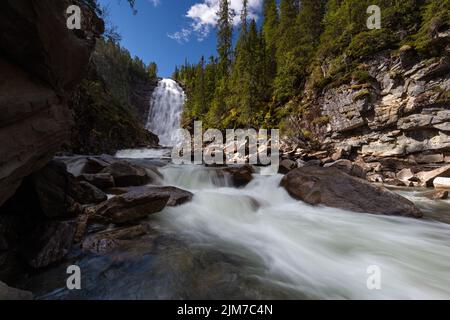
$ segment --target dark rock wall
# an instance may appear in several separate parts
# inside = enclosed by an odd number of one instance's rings
[[[73,3],[65,0],[58,1],[48,0],[3,0],[0,4],[0,158],[0,206],[13,194],[24,177],[45,166],[69,136],[72,116],[67,103],[70,90],[83,78],[97,37],[103,32],[104,27],[103,22],[91,11],[83,8],[82,17],[82,30],[72,31],[66,28],[66,8]]]

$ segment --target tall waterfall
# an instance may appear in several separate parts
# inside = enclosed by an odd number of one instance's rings
[[[185,94],[182,88],[172,79],[162,79],[159,83],[153,94],[151,101],[150,110],[147,122],[146,128],[159,136],[161,146],[172,146],[176,144],[178,138],[177,131],[180,128],[182,111],[185,98]]]

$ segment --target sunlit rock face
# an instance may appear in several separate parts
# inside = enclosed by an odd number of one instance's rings
[[[67,103],[67,98],[70,91],[84,76],[96,39],[104,30],[103,22],[91,11],[82,6],[82,30],[69,30],[66,25],[66,9],[74,3],[69,1],[33,0],[4,0],[0,6],[0,82],[0,205],[13,195],[24,177],[46,165],[53,155],[68,138],[72,121],[72,116]]]
[[[313,108],[316,115],[320,115],[323,120],[308,127],[319,143],[320,151],[297,148],[297,153],[305,153],[308,158],[319,158],[325,163],[339,159],[346,159],[362,161],[375,170],[369,170],[369,174],[378,174],[387,179],[405,168],[412,168],[414,172],[427,171],[444,166],[450,162],[450,58],[445,56],[428,59],[421,58],[411,47],[404,46],[398,53],[382,52],[362,61],[355,72],[358,76],[333,83],[315,93],[311,90],[307,90],[303,102]],[[301,125],[308,126],[307,122]]]

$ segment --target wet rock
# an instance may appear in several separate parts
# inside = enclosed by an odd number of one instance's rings
[[[432,192],[425,194],[426,197],[432,200],[447,200],[449,197],[449,192],[444,190],[439,191]]]
[[[446,178],[438,177],[433,180],[433,184],[436,189],[446,189],[450,190],[450,178]]]
[[[114,197],[99,205],[86,210],[90,217],[89,219],[92,221],[104,223],[115,223],[120,224],[135,221],[146,217],[151,214],[158,212],[164,209],[170,198],[169,194],[154,193],[152,190],[136,189],[122,195]]]
[[[129,241],[135,239],[144,235],[148,234],[150,229],[145,225],[135,225],[137,226],[126,227],[103,231],[89,236],[83,241],[82,245],[82,249],[87,250],[94,253],[104,253],[108,252]]]
[[[80,243],[83,238],[86,232],[88,225],[89,215],[85,213],[83,213],[77,217],[75,234],[74,235],[74,243]]]
[[[423,216],[420,210],[410,201],[382,187],[375,186],[363,180],[352,177],[335,168],[318,168],[310,167],[296,169],[292,171],[283,178],[281,185],[287,190],[290,195],[296,199],[301,200],[312,205],[323,205],[357,212],[388,215],[415,217],[418,218]]]
[[[148,173],[148,171],[152,171],[156,174],[159,171],[155,168],[150,169],[146,169],[137,166],[125,161],[120,161],[112,164],[101,171],[101,173],[107,173],[112,175],[114,179],[115,186],[119,187],[138,186],[144,185],[152,182],[152,177]]]
[[[82,180],[79,184],[83,191],[82,192],[82,198],[84,203],[95,204],[97,204],[107,200],[107,195],[101,190],[95,186],[87,182],[83,181]]]
[[[9,286],[4,283],[0,281],[0,300],[31,300],[33,299],[33,295],[31,292],[18,289],[9,287]]]
[[[68,221],[47,221],[39,223],[32,233],[25,241],[23,247],[23,253],[26,260],[29,265],[35,268],[41,268],[62,260],[69,252],[73,243],[74,237],[76,230],[76,220],[70,220]]]
[[[85,186],[80,185],[73,175],[67,172],[64,164],[56,161],[52,161],[43,169],[33,174],[31,180],[38,198],[39,206],[47,217],[52,218],[65,218],[72,217],[78,214],[79,203],[88,204],[91,198],[90,190]]]
[[[251,182],[253,178],[252,174],[255,172],[253,167],[250,165],[244,165],[243,166],[229,167],[221,170],[226,173],[230,175],[231,175],[231,179],[235,187],[242,187],[246,186],[249,182]]]
[[[431,171],[426,171],[420,172],[416,174],[417,178],[421,181],[421,186],[428,187],[433,187],[433,182],[436,178],[441,177],[446,177],[446,178],[450,177],[450,165],[447,165]]]
[[[191,192],[178,188],[170,186],[161,186],[163,187],[155,186],[142,186],[140,187],[115,188],[108,190],[111,194],[120,195],[125,194],[131,191],[140,192],[151,192],[155,194],[163,195],[167,195],[170,197],[168,203],[167,201],[167,206],[173,207],[176,206],[181,205],[192,200],[193,196]]]
[[[319,160],[310,160],[305,163],[304,167],[317,167],[321,166],[322,162]]]
[[[281,161],[279,168],[279,173],[281,174],[285,174],[296,168],[297,168],[297,164],[295,161],[287,159],[285,159]]]
[[[93,185],[102,190],[105,190],[109,188],[113,188],[115,186],[114,181],[114,179],[112,175],[108,173],[99,173],[97,174],[83,174],[77,179],[84,181],[85,181]]]

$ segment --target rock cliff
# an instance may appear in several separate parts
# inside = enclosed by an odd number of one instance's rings
[[[359,78],[354,77],[346,83],[330,85],[317,94],[310,94],[305,100],[316,108],[315,112],[321,115],[321,121],[312,122],[309,127],[316,137],[318,142],[314,151],[297,150],[298,154],[320,158],[324,162],[335,161],[342,158],[358,161],[366,167],[369,179],[382,181],[395,179],[395,174],[405,168],[411,168],[414,173],[425,170],[431,170],[450,162],[450,55],[428,59],[421,58],[410,46],[404,46],[397,52],[389,51],[380,53],[362,62],[358,68]]]
[[[5,0],[0,3],[0,151],[0,206],[13,195],[23,178],[46,165],[69,135],[72,118],[67,102],[70,91],[84,76],[97,37],[103,32],[104,24],[93,12],[80,4],[82,11],[82,29],[71,31],[66,26],[66,8],[74,2],[65,0],[60,1],[44,0]]]

